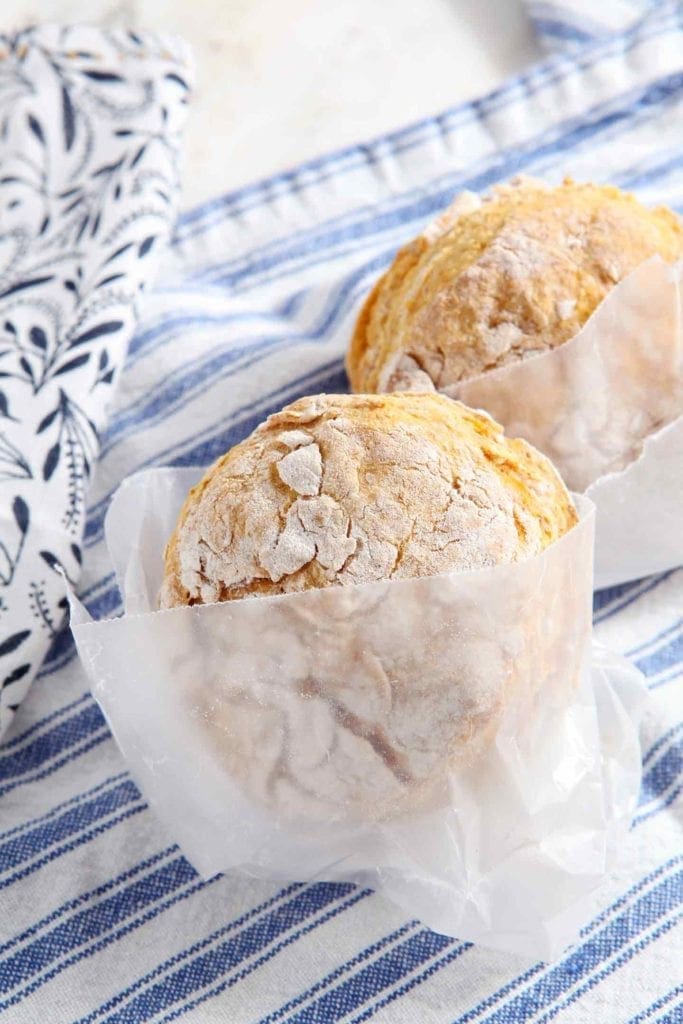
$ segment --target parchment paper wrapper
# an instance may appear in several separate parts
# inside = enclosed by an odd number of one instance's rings
[[[613,850],[630,821],[639,789],[640,759],[635,718],[644,693],[639,673],[619,659],[591,651],[592,505],[579,498],[581,522],[536,559],[492,569],[157,611],[163,549],[188,489],[197,479],[194,470],[156,470],[137,475],[122,485],[110,510],[105,532],[127,608],[123,618],[93,623],[74,598],[72,629],[92,686],[128,763],[147,798],[204,877],[228,869],[276,879],[347,879],[369,884],[439,931],[532,956],[552,957],[570,941],[584,920],[585,902],[608,870]]]
[[[683,339],[681,285],[683,264],[671,267],[656,256],[639,267],[615,287],[576,336],[559,347],[444,390],[474,408],[484,409],[503,425],[510,436],[522,436],[551,458],[572,490],[585,492],[596,506],[595,584],[599,588],[683,564]]]

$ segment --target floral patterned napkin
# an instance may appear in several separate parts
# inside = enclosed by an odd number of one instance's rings
[[[45,25],[0,38],[0,734],[5,730],[62,623],[65,610],[65,579],[73,583],[79,576],[85,504],[109,400],[133,330],[141,293],[147,287],[174,222],[178,195],[179,131],[184,120],[189,87],[189,58],[180,42],[157,36]]]

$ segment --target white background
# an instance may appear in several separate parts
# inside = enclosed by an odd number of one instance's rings
[[[40,21],[70,21],[171,30],[182,34],[195,50],[198,87],[187,131],[187,158],[183,203],[185,207],[328,151],[387,131],[488,91],[539,56],[520,0],[1,0],[0,30],[7,31]]]

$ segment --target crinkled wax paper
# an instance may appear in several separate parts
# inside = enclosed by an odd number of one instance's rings
[[[108,516],[107,539],[125,600],[124,617],[94,623],[74,600],[71,626],[94,693],[143,792],[203,876],[230,869],[273,879],[346,879],[372,886],[439,931],[532,956],[553,957],[572,939],[583,920],[582,904],[609,870],[610,852],[629,823],[639,788],[640,762],[635,716],[643,692],[639,674],[620,659],[591,651],[592,506],[579,498],[580,524],[541,555],[520,563],[483,570],[156,611],[163,551],[195,472],[159,469],[134,476],[120,488]]]
[[[604,586],[676,566],[683,562],[683,531],[680,526],[683,497],[683,343],[681,286],[683,263],[672,267],[655,257],[640,266],[614,288],[575,337],[559,347],[444,390],[472,407],[484,409],[505,426],[508,435],[524,437],[551,458],[572,490],[586,492],[596,506],[595,585]]]

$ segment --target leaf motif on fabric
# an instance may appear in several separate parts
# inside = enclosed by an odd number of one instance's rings
[[[31,669],[31,663],[23,663],[14,669],[5,677],[0,685],[0,690],[1,690],[25,677]]]
[[[8,655],[17,649],[31,634],[31,629],[24,629],[13,634],[0,643],[0,657]]]
[[[60,366],[54,373],[55,377],[71,372],[88,362],[90,358],[90,353],[88,352],[75,357]]]
[[[75,137],[75,123],[76,117],[74,108],[69,91],[65,85],[62,85],[62,119],[65,148],[67,152],[71,150]]]
[[[43,478],[46,482],[50,480],[59,462],[61,450],[61,445],[58,440],[48,451],[43,466]]]
[[[45,138],[42,125],[34,115],[29,114],[27,119],[30,129],[35,137],[37,138],[42,145],[45,145]]]
[[[143,157],[146,150],[146,144],[143,144],[138,150],[131,161],[130,166],[132,170],[137,165]]]
[[[119,330],[124,326],[123,321],[119,320],[114,320],[101,323],[73,339],[70,343],[71,348],[87,343],[100,337],[114,333]]]
[[[0,299],[4,299],[18,292],[44,284],[53,280],[54,275],[46,275],[35,278],[21,281],[1,292],[0,293]]]
[[[17,495],[14,499],[12,507],[14,518],[20,532],[24,535],[27,533],[30,520],[30,515],[28,506],[26,502],[21,496]]]
[[[189,86],[187,82],[180,75],[175,72],[170,72],[165,75],[166,80],[173,81],[179,84],[184,90],[189,90]]]
[[[43,417],[38,426],[36,432],[37,434],[41,433],[49,427],[53,423],[59,412],[59,405]]]
[[[153,245],[155,240],[156,236],[150,236],[145,239],[140,245],[138,252],[138,257],[143,257],[149,252]]]
[[[99,82],[108,83],[123,82],[123,77],[113,72],[94,70],[88,70],[83,73],[90,79]]]
[[[54,554],[47,550],[41,550],[39,553],[44,562],[53,570],[57,570],[62,568],[62,565],[59,559]]]
[[[33,382],[34,378],[33,370],[29,361],[25,356],[22,356],[19,361],[19,365],[29,379]]]
[[[44,351],[47,349],[47,337],[45,332],[40,326],[32,326],[29,332],[29,337],[32,344],[35,347]]]
[[[6,435],[0,432],[0,481],[14,479],[32,479],[32,474],[29,463],[23,454],[9,439]]]
[[[19,420],[14,416],[10,412],[8,399],[4,391],[0,388],[0,418],[8,419],[14,422],[19,422]]]

